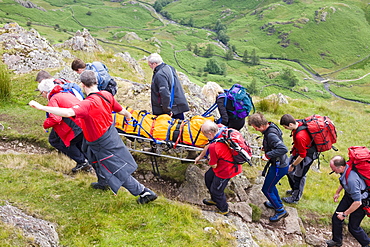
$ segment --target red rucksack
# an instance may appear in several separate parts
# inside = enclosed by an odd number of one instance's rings
[[[333,145],[337,140],[337,135],[335,125],[329,117],[325,116],[316,115],[312,115],[304,119],[297,120],[298,122],[302,122],[304,124],[297,128],[296,133],[303,129],[307,129],[308,132],[312,138],[312,140],[315,145],[318,152],[323,152],[332,149],[337,150]]]
[[[250,161],[252,154],[252,150],[250,146],[239,131],[236,130],[231,128],[222,127],[220,133],[217,138],[212,141],[213,142],[222,142],[228,145],[231,149],[234,160],[233,162],[236,164],[243,164],[247,162],[251,165],[252,165]]]
[[[346,183],[351,170],[355,171],[358,174],[361,179],[363,179],[366,184],[367,188],[364,190],[368,192],[368,196],[366,199],[362,199],[362,206],[364,211],[369,218],[370,216],[370,190],[369,192],[370,186],[370,151],[367,147],[363,146],[353,146],[348,148],[348,153],[349,159],[347,163],[348,167],[349,166],[346,172],[345,177]]]
[[[358,173],[358,174],[365,182],[368,187],[370,187],[370,151],[367,147],[363,146],[352,146],[348,148],[348,153],[349,159],[347,163],[349,167],[346,172],[345,177],[347,181],[350,171],[352,170]]]

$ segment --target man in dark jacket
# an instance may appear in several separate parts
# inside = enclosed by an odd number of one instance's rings
[[[256,113],[248,117],[248,125],[252,126],[255,130],[260,131],[263,135],[263,150],[265,154],[261,158],[267,162],[265,169],[270,165],[262,189],[262,191],[268,200],[264,204],[266,207],[275,209],[275,215],[268,219],[273,222],[279,221],[282,218],[288,216],[288,212],[285,210],[279,195],[276,185],[282,177],[288,173],[288,159],[286,153],[289,151],[283,142],[282,131],[273,123],[267,121],[262,113]]]
[[[184,112],[189,111],[189,107],[182,87],[177,75],[176,71],[173,67],[168,65],[164,63],[160,55],[156,53],[152,53],[148,58],[148,64],[154,72],[152,79],[151,88],[151,97],[152,113],[155,115],[168,114],[173,118],[180,119],[184,119]]]
[[[99,189],[106,190],[108,185],[116,195],[121,186],[127,189],[134,196],[139,196],[137,200],[138,204],[144,204],[156,199],[157,195],[152,191],[137,181],[131,174],[137,169],[137,165],[134,159],[120,137],[117,131],[113,126],[112,111],[125,116],[127,119],[131,119],[131,114],[121,106],[109,92],[105,91],[99,91],[97,85],[97,78],[93,71],[87,70],[81,73],[81,81],[84,89],[87,96],[84,100],[70,108],[64,108],[44,106],[34,101],[30,101],[29,105],[37,109],[45,111],[59,116],[80,118],[82,121],[82,128],[85,139],[84,145],[89,162],[93,165],[99,181],[91,184],[94,189]]]
[[[216,99],[216,101],[220,115],[222,120],[221,123],[224,125],[237,130],[239,131],[244,127],[245,123],[245,118],[238,118],[231,112],[235,109],[231,100],[226,100],[225,97],[228,97],[224,94],[223,90],[222,92],[218,92],[219,94]],[[226,107],[225,104],[225,99],[226,101]]]

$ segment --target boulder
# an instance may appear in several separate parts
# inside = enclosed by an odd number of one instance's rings
[[[63,66],[65,64],[61,57],[60,53],[54,50],[54,49],[46,39],[40,36],[38,32],[34,29],[28,31],[19,26],[17,23],[6,23],[0,30],[0,45],[4,50],[2,58],[4,62],[10,70],[12,70],[16,73],[28,73],[34,70],[41,70],[47,68],[55,68]]]
[[[59,239],[58,234],[56,231],[56,225],[50,222],[40,219],[34,217],[26,214],[19,209],[9,204],[4,206],[0,206],[0,219],[5,223],[12,225],[21,229],[24,233],[24,235],[33,243],[30,243],[31,246],[50,247],[54,247],[58,246]]]
[[[82,32],[79,29],[75,34],[75,36],[68,40],[63,43],[53,45],[56,47],[59,48],[64,48],[74,50],[89,52],[104,52],[104,51],[103,47],[99,45],[96,39],[92,37],[88,30],[84,28]]]

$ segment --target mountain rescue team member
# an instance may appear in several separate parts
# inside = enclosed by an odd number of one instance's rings
[[[72,70],[79,74],[86,70],[90,70],[95,72],[96,74],[97,79],[98,83],[98,89],[99,91],[104,90],[109,92],[113,95],[117,94],[118,89],[116,81],[110,76],[108,68],[102,63],[97,61],[95,61],[91,63],[86,63],[80,59],[76,59],[72,62],[71,66]]]
[[[228,205],[224,191],[230,179],[231,178],[241,173],[242,171],[242,166],[239,164],[234,164],[231,150],[227,144],[220,142],[214,142],[209,145],[209,162],[210,168],[205,174],[205,183],[208,190],[211,195],[211,199],[204,199],[203,202],[204,204],[217,207],[216,213],[227,215],[229,211]],[[201,128],[202,133],[211,141],[215,139],[220,130],[216,123],[210,120],[204,122]]]
[[[151,86],[151,98],[152,112],[154,115],[158,115],[167,114],[176,119],[184,119],[184,112],[189,111],[189,107],[182,86],[178,77],[176,71],[173,67],[168,65],[164,63],[161,56],[156,53],[154,53],[148,56],[148,63],[149,67],[153,70],[153,74]],[[171,95],[171,90],[173,86],[173,95]],[[171,99],[173,103],[171,107]]]
[[[92,183],[91,186],[96,189],[106,190],[108,185],[116,195],[121,185],[127,189],[131,194],[135,196],[139,195],[137,202],[141,204],[147,203],[156,199],[157,195],[152,191],[140,183],[131,175],[137,168],[137,164],[123,142],[113,124],[111,113],[113,111],[125,116],[129,120],[132,115],[122,107],[115,99],[112,94],[106,91],[99,91],[97,85],[97,79],[95,73],[89,69],[81,73],[81,78],[82,86],[87,96],[84,100],[70,108],[64,108],[44,106],[32,100],[28,104],[37,109],[41,110],[64,117],[73,117],[82,119],[82,127],[85,139],[84,146],[89,161],[93,166],[96,172],[98,178],[98,182]]]
[[[227,96],[219,97],[224,93],[224,89],[216,83],[214,82],[208,82],[207,85],[212,85],[212,89],[210,88],[207,93],[213,98],[215,98],[216,104],[217,102],[217,106],[221,119],[221,121],[216,121],[226,126],[229,128],[232,128],[239,131],[244,127],[245,123],[245,118],[235,118],[233,113],[230,111],[234,111],[234,107],[232,105],[232,101],[228,100],[226,106],[224,105],[225,97]],[[195,158],[195,162],[193,163],[197,164],[201,162],[199,161],[204,158],[207,155],[208,145],[206,145],[200,154]]]
[[[288,158],[286,154],[288,150],[283,141],[282,132],[275,124],[266,120],[263,114],[259,113],[255,113],[248,117],[248,125],[253,127],[255,130],[260,131],[263,135],[263,148],[264,154],[261,158],[265,161],[268,161],[262,174],[265,175],[265,169],[269,168],[263,184],[262,191],[268,200],[263,204],[269,208],[275,209],[275,215],[269,218],[270,221],[275,222],[289,215],[287,211],[285,210],[279,195],[276,185],[282,177],[288,173]]]
[[[50,144],[55,148],[76,162],[76,166],[72,170],[72,172],[83,170],[89,171],[91,168],[82,149],[83,135],[81,127],[81,119],[63,118],[49,112],[43,124],[44,129],[52,128],[48,139]],[[77,104],[81,101],[72,94],[68,92],[61,92],[63,91],[62,87],[54,83],[54,79],[43,79],[38,85],[38,89],[43,97],[48,100],[48,106],[56,107],[69,108]]]
[[[297,130],[302,124],[301,122],[297,122],[290,114],[285,114],[280,118],[280,123],[284,128],[292,131],[293,143],[291,154],[289,161],[290,166],[288,172],[288,178],[291,189],[291,191],[286,192],[292,195],[291,196],[282,198],[286,203],[298,203],[302,196],[305,184],[306,179],[306,175],[310,168],[314,160],[318,158],[319,154],[316,149],[316,147],[313,143],[312,139],[306,129],[304,129],[297,131]]]
[[[337,174],[341,175],[339,179],[340,184],[333,197],[334,201],[337,202],[341,192],[344,188],[345,192],[332,217],[332,239],[326,241],[327,246],[331,247],[336,246],[342,246],[343,234],[343,225],[344,221],[347,217],[349,218],[348,225],[348,230],[356,240],[360,243],[362,247],[370,247],[370,239],[364,230],[359,226],[365,216],[365,212],[362,208],[362,199],[366,199],[368,196],[368,192],[366,192],[366,184],[364,180],[360,178],[356,171],[351,170],[346,180],[346,172],[349,167],[346,163],[345,159],[341,156],[334,156],[330,161],[330,169]]]

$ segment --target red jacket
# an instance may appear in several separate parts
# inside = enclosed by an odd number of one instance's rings
[[[82,132],[81,127],[80,129],[81,123],[79,119],[68,118],[64,118],[47,112],[47,117],[43,124],[44,129],[53,128],[58,135],[66,146],[69,147],[71,141],[78,135]],[[48,97],[49,103],[48,101],[48,106],[58,107],[65,108],[69,108],[81,102],[75,96],[70,93],[66,92],[59,92],[63,89],[59,86],[55,86],[53,90],[49,93]]]
[[[312,146],[312,139],[306,129],[302,129],[304,130],[300,130],[297,134],[296,130],[293,130],[292,132],[293,138],[293,142],[294,144],[292,150],[292,154],[293,156],[297,156],[297,155],[303,158],[305,158],[307,154],[307,150]],[[304,123],[299,122],[299,126],[300,126]]]
[[[231,178],[241,173],[242,171],[242,166],[239,164],[234,164],[232,163],[233,159],[232,152],[231,154],[231,149],[224,143],[218,142],[214,142],[209,145],[209,157],[210,155],[209,165],[216,165],[217,163],[217,167],[213,169],[214,172],[216,176],[220,178],[225,179]]]

